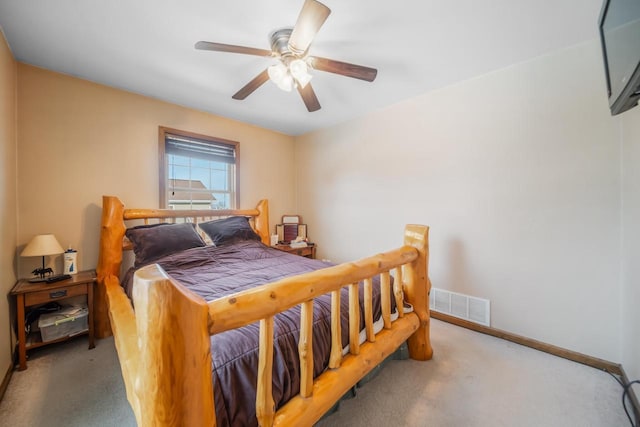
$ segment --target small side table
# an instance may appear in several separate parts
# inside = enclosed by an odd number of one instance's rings
[[[19,370],[27,369],[26,360],[26,352],[31,349],[54,343],[65,341],[71,337],[63,337],[59,339],[46,342],[42,342],[39,332],[32,332],[27,336],[25,329],[25,316],[26,308],[45,304],[50,302],[63,300],[80,295],[86,295],[88,312],[88,330],[75,335],[88,334],[89,338],[89,349],[95,348],[93,313],[93,287],[96,280],[95,270],[79,272],[68,279],[52,283],[41,282],[31,283],[25,279],[19,280],[9,294],[16,297],[19,361]]]
[[[313,259],[315,259],[316,253],[316,244],[310,244],[306,247],[292,247],[286,244],[278,244],[271,247],[282,251],[301,256]]]

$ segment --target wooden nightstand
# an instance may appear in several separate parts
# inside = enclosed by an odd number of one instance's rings
[[[315,259],[316,253],[316,244],[309,244],[309,246],[300,248],[296,248],[285,244],[278,244],[272,247],[279,250],[308,258]]]
[[[94,348],[93,302],[93,287],[96,279],[95,270],[79,272],[68,279],[52,283],[41,282],[37,283],[31,283],[24,279],[19,280],[10,292],[11,295],[16,297],[17,313],[18,344],[19,352],[19,370],[27,369],[26,360],[26,354],[27,350],[58,342],[64,341],[71,338],[67,336],[43,343],[39,332],[32,332],[27,336],[25,329],[25,316],[26,308],[45,304],[50,302],[63,300],[80,295],[86,295],[88,312],[88,330],[73,335],[88,334],[89,338],[89,349]]]

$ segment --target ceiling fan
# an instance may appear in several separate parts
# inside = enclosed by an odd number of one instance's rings
[[[196,49],[252,55],[277,58],[278,62],[263,71],[231,97],[237,100],[243,100],[270,79],[282,90],[290,91],[295,87],[300,94],[309,112],[318,111],[321,107],[310,82],[311,76],[309,69],[319,70],[371,82],[376,78],[377,73],[376,69],[329,59],[308,55],[308,50],[315,36],[331,12],[328,7],[316,0],[306,0],[293,28],[285,28],[279,29],[270,34],[271,50],[203,41],[199,41],[195,45]]]

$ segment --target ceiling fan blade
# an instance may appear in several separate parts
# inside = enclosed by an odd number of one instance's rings
[[[257,89],[267,81],[269,80],[268,72],[265,68],[265,70],[259,74],[242,88],[231,97],[234,99],[239,100],[243,100]]]
[[[224,52],[237,53],[250,55],[263,56],[272,56],[272,51],[268,50],[248,47],[203,41],[199,41],[195,44],[195,48],[201,50],[206,50]]]
[[[323,71],[363,80],[370,82],[374,81],[377,75],[377,69],[343,62],[319,57],[309,57],[308,59],[312,68]]]
[[[309,112],[313,112],[319,110],[321,107],[314,91],[310,83],[309,83],[302,89],[298,84],[297,88]]]
[[[316,0],[305,0],[305,2],[294,27],[289,40],[289,47],[292,52],[301,55],[306,51],[317,33],[331,12],[329,8]]]

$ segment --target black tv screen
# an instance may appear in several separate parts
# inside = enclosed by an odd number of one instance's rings
[[[640,0],[605,0],[602,9],[599,21],[600,35],[602,45],[611,114],[615,115],[624,112],[637,105],[640,98]]]

